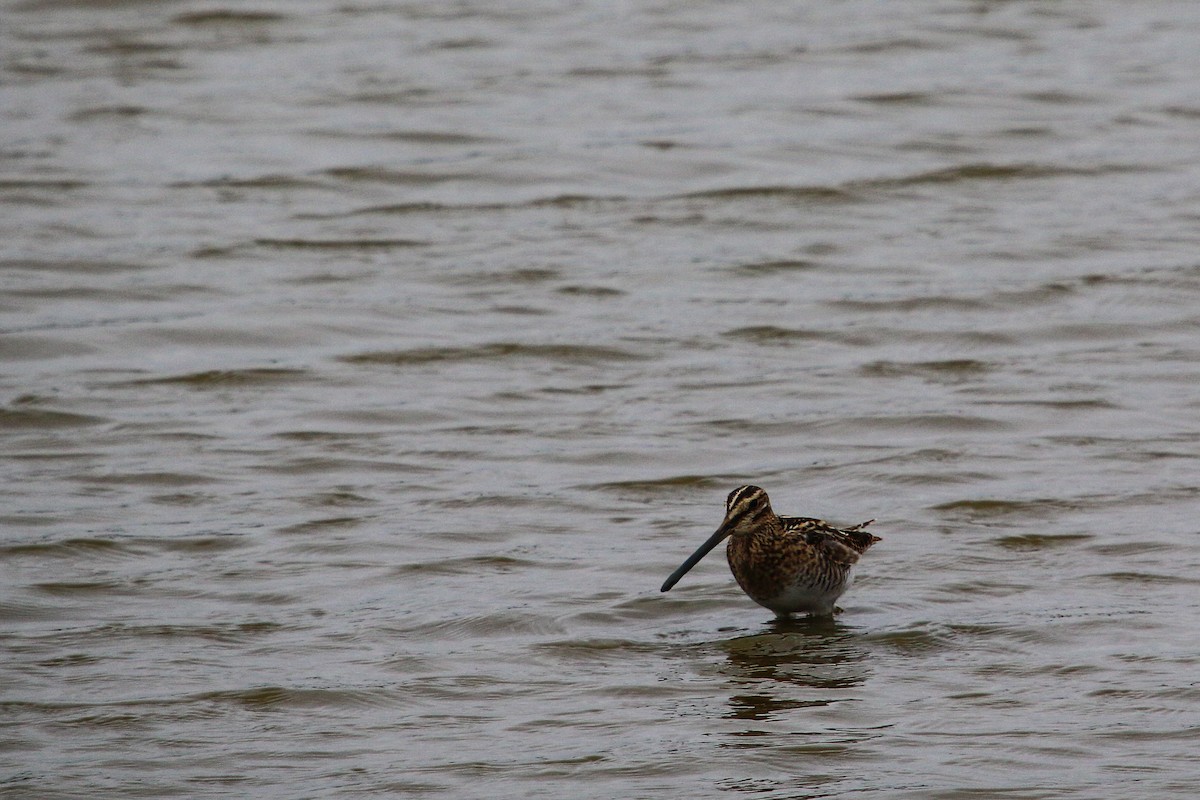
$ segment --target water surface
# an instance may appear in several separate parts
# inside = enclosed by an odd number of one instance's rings
[[[1200,225],[1200,10],[1192,3],[911,2],[906,4],[267,2],[8,0],[0,27],[0,497],[0,794],[15,798],[218,796],[945,798],[1192,798],[1199,726],[1200,488]],[[719,524],[725,493],[745,481],[765,486],[779,511],[851,523],[875,516],[878,535],[836,620],[777,622],[741,594],[716,553],[664,596],[657,586]]]

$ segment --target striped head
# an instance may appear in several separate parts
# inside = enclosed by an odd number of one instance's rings
[[[778,519],[772,509],[766,492],[758,486],[745,485],[733,490],[728,496],[726,502],[726,515],[721,527],[729,535],[743,534],[762,529]]]
[[[753,486],[742,486],[730,493],[727,499],[725,519],[715,533],[677,568],[662,585],[661,591],[668,591],[690,570],[712,550],[728,537],[748,534],[765,529],[781,529],[782,524],[771,508],[767,495],[761,488]]]

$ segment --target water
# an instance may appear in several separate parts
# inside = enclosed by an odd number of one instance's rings
[[[0,795],[16,798],[212,796],[1070,798],[1194,797],[1200,727],[1199,584],[1200,178],[1200,7],[1190,3],[400,3],[8,0],[0,5],[0,412],[3,542],[0,558]],[[744,481],[764,485],[780,512],[875,523],[878,536],[836,621],[777,622],[741,594],[716,553],[663,596],[660,581],[718,525],[725,493]]]

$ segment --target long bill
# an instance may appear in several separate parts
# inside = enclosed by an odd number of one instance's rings
[[[731,529],[727,525],[723,525],[672,573],[663,584],[660,591],[667,592],[688,572],[731,533]]]

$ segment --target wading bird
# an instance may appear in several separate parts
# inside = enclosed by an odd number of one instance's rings
[[[838,529],[819,519],[802,517],[780,517],[772,509],[766,492],[757,486],[741,486],[727,495],[725,519],[716,532],[662,583],[661,592],[667,592],[690,570],[722,541],[728,538],[727,557],[730,568],[738,584],[753,601],[784,618],[799,611],[821,616],[833,615],[836,601],[852,584],[852,568],[867,549],[881,539],[864,530],[874,519],[846,529]]]

